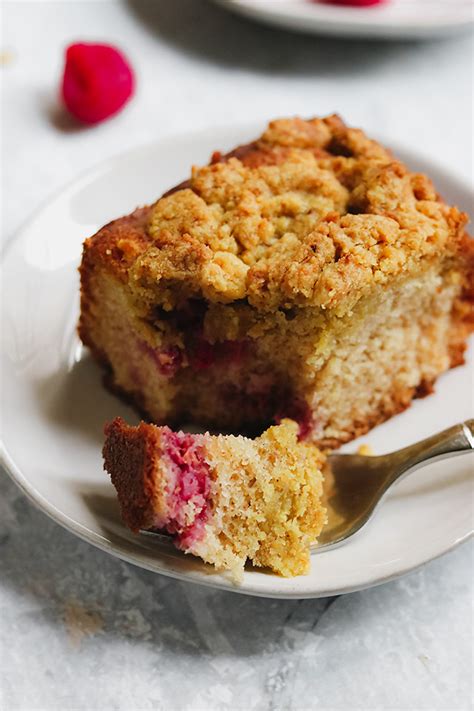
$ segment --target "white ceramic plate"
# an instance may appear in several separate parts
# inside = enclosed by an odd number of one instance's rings
[[[289,29],[309,33],[339,36],[390,39],[427,38],[466,31],[474,24],[474,7],[473,0],[389,0],[383,5],[363,8],[330,5],[312,0],[214,0],[221,6],[254,20]]]
[[[2,414],[3,463],[15,481],[38,507],[74,534],[118,557],[148,569],[171,576],[217,587],[236,590],[231,582],[197,560],[179,553],[168,543],[145,535],[133,536],[121,523],[113,488],[102,469],[101,454],[103,422],[120,414],[131,423],[137,420],[135,413],[102,388],[100,371],[80,345],[75,330],[78,311],[78,267],[83,239],[109,220],[155,198],[188,174],[191,163],[205,163],[214,149],[227,150],[261,133],[262,125],[212,130],[195,135],[173,138],[133,150],[103,164],[77,180],[41,210],[9,246],[4,261],[4,292],[2,320]],[[374,520],[355,540],[336,550],[313,555],[311,574],[289,580],[254,570],[247,571],[239,591],[262,596],[303,598],[332,595],[377,584],[405,573],[451,549],[471,534],[473,515],[469,472],[472,462],[467,455],[426,468],[396,487]],[[379,427],[364,438],[378,454],[398,448],[470,416],[472,368],[463,365],[441,378],[435,395],[418,401],[405,413]],[[423,162],[407,151],[396,151],[408,163],[429,173],[446,198],[467,209],[473,200],[469,190],[437,166]],[[360,442],[355,442],[345,449],[355,450]]]

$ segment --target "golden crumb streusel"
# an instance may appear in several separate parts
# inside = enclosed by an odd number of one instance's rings
[[[154,301],[172,309],[183,298],[202,296],[210,302],[225,303],[245,299],[258,309],[265,310],[298,305],[332,308],[351,295],[351,301],[373,285],[418,267],[420,258],[428,259],[453,246],[463,233],[466,215],[440,201],[430,181],[423,175],[412,173],[377,142],[368,139],[362,131],[346,127],[337,116],[321,119],[280,119],[272,122],[259,140],[224,157],[217,153],[210,165],[193,168],[190,180],[182,187],[165,195],[150,208],[145,225],[147,247],[131,254],[130,285],[142,297],[151,288]]]

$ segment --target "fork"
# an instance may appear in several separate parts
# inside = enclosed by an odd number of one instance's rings
[[[380,456],[369,456],[346,454],[333,454],[328,457],[328,469],[326,473],[326,501],[328,512],[328,521],[319,537],[318,541],[312,548],[314,552],[322,552],[343,544],[357,533],[367,524],[393,484],[425,465],[437,461],[459,455],[474,449],[474,419],[470,419],[414,444],[391,453]]]

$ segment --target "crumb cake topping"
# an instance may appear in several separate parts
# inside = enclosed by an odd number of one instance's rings
[[[220,304],[245,300],[261,311],[312,305],[323,308],[337,308],[341,302],[352,303],[370,287],[398,275],[420,270],[420,260],[436,259],[441,251],[455,251],[463,234],[467,216],[440,200],[427,177],[411,172],[378,143],[367,138],[361,130],[348,128],[338,116],[321,119],[283,119],[271,122],[260,139],[225,156],[215,153],[209,166],[193,168],[190,180],[162,197],[151,207],[138,211],[117,229],[114,222],[91,239],[101,241],[98,251],[129,286],[137,299],[172,309],[191,298],[202,298]]]

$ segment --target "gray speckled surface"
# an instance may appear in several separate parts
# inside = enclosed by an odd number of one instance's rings
[[[167,579],[118,561],[73,537],[33,508],[7,478],[1,478],[0,533],[2,569],[0,586],[3,708],[10,710],[169,709],[436,709],[469,711],[472,688],[472,633],[471,598],[472,548],[469,544],[399,581],[351,595],[311,601],[275,601],[217,592]]]
[[[472,707],[472,544],[468,544],[402,580],[343,597],[301,602],[256,599],[179,583],[127,565],[79,541],[35,510],[3,472],[0,479],[0,706],[8,711],[187,709],[378,709],[466,711]],[[472,38],[466,37],[442,42],[374,44],[307,38],[253,26],[199,0],[135,0],[128,2],[4,2],[4,49],[10,51],[11,62],[2,67],[5,114],[3,123],[4,237],[9,237],[31,211],[62,184],[93,163],[137,143],[182,130],[287,113],[324,113],[336,109],[371,131],[383,126],[383,132],[447,161],[463,175],[469,176],[472,111],[468,87],[472,85]],[[76,38],[113,40],[129,52],[139,73],[139,90],[128,110],[111,122],[92,130],[75,131],[55,110],[54,96],[63,46]]]

